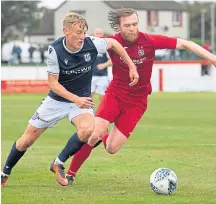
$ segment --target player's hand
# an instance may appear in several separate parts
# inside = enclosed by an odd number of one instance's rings
[[[77,97],[75,101],[74,102],[79,108],[83,108],[83,109],[85,108],[89,109],[90,108],[94,108],[94,103],[92,102],[92,98],[88,97]]]
[[[97,67],[99,70],[103,70],[105,68],[103,64],[98,64]]]
[[[136,67],[132,69],[130,69],[129,74],[131,82],[129,85],[129,86],[133,86],[137,84],[139,79],[139,75],[137,71]]]
[[[212,63],[216,69],[216,61],[212,62]]]

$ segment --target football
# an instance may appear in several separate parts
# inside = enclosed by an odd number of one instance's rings
[[[153,191],[158,194],[162,194],[169,195],[173,193],[176,189],[177,185],[177,177],[174,171],[168,168],[158,168],[160,169],[156,169],[151,175],[150,180],[150,186]]]

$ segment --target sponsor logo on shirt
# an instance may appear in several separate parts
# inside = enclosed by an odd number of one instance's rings
[[[132,59],[132,60],[136,66],[137,65],[144,63],[144,62],[147,58],[143,55],[145,54],[143,47],[141,46],[142,47],[137,47],[137,51],[138,55],[142,58],[136,59]],[[127,63],[120,57],[120,58],[123,62],[125,64]],[[127,49],[129,47],[124,47],[124,49]]]
[[[91,66],[81,68],[74,70],[61,70],[61,73],[64,75],[69,75],[76,74],[85,73],[89,71],[90,69],[91,71],[92,66],[90,65]]]
[[[144,62],[146,59],[146,57],[143,57],[139,59],[132,59],[132,60],[136,66],[137,65],[144,63]],[[120,56],[120,58],[125,65],[126,63]]]

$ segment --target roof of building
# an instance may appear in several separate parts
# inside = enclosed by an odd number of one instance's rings
[[[123,8],[121,7],[128,8],[133,8],[137,10],[155,10],[174,11],[181,11],[185,10],[185,9],[182,4],[179,3],[175,1],[154,1],[156,0],[150,1],[144,1],[146,0],[140,1],[112,1],[104,0],[103,2],[111,8],[114,9]],[[63,1],[55,10],[57,10],[64,5],[67,1],[67,0]]]
[[[173,11],[181,11],[185,10],[183,6],[181,4],[174,1],[104,1],[105,5],[106,4],[113,9],[124,8],[133,8],[137,10],[156,10]]]

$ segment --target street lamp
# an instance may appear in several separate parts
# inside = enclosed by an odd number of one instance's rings
[[[215,52],[215,3],[212,3],[210,7],[211,7],[211,47],[213,52]]]
[[[24,42],[29,42],[28,31],[28,25],[26,24],[24,24],[23,29],[24,38]]]
[[[205,44],[205,17],[206,9],[202,9],[201,12],[201,38],[202,44]]]

